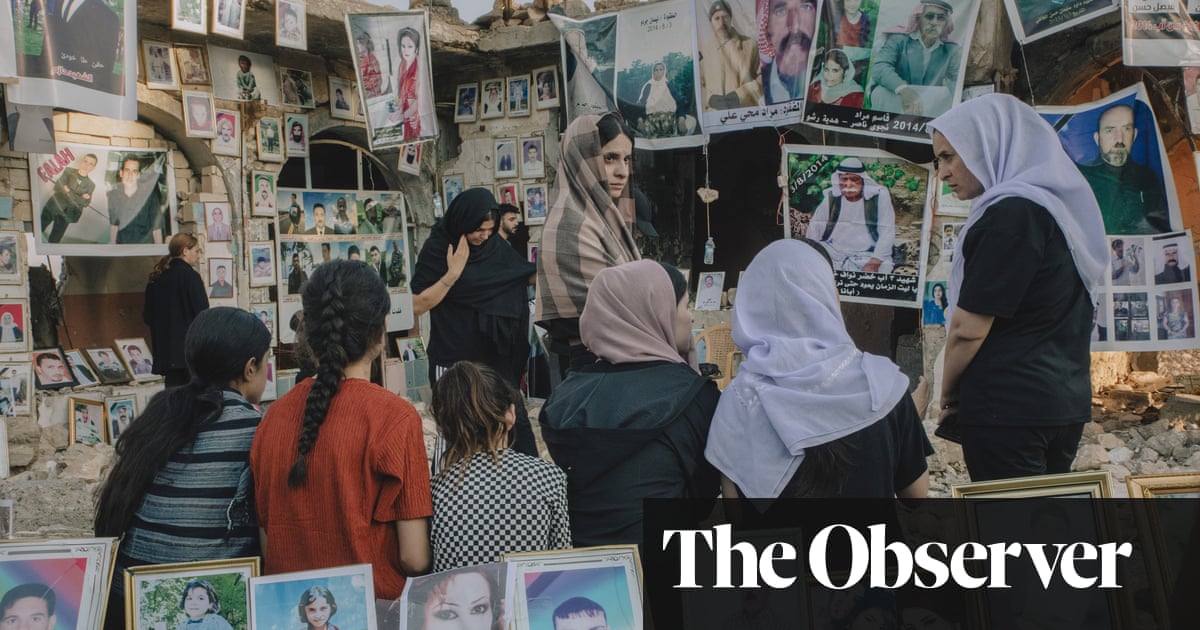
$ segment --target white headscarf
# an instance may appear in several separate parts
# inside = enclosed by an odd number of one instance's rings
[[[859,351],[846,331],[830,264],[814,247],[804,242],[786,239],[772,243],[753,258],[740,283],[733,315],[733,340],[746,357],[737,375],[722,394],[709,434],[705,457],[750,498],[777,498],[803,461],[805,450],[855,433],[886,416],[907,392],[908,380],[889,359]]]
[[[940,131],[969,170],[979,181],[985,191],[973,200],[967,220],[959,236],[960,244],[971,228],[993,204],[1005,197],[1023,198],[1044,207],[1062,230],[1076,267],[1094,303],[1096,290],[1102,283],[1109,256],[1100,209],[1090,185],[1064,150],[1054,129],[1030,107],[1010,95],[990,94],[958,105],[929,123],[930,131]],[[964,274],[964,256],[955,256],[950,276],[948,322],[957,303]]]
[[[842,173],[856,175],[862,180],[862,194],[864,198],[875,198],[885,189],[869,175],[860,159],[855,157],[846,157],[835,170],[835,174],[831,179],[831,194],[836,197],[842,196],[843,192],[841,188],[840,179],[837,175]]]

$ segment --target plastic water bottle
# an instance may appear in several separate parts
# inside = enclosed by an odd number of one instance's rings
[[[715,245],[712,237],[710,236],[706,241],[704,248],[704,265],[712,265],[714,261],[714,253]]]

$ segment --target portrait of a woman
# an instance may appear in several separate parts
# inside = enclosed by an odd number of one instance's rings
[[[399,30],[397,38],[400,52],[400,65],[396,82],[396,98],[392,104],[389,121],[395,123],[403,121],[404,140],[409,141],[419,139],[421,130],[419,110],[420,87],[419,58],[419,50],[421,43],[421,36],[414,28],[404,27]]]
[[[929,295],[924,301],[923,310],[923,323],[926,325],[946,325],[945,311],[949,304],[946,294],[946,290],[945,283],[941,282],[931,283]]]

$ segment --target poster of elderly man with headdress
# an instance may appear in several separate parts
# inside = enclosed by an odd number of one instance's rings
[[[899,306],[916,307],[920,302],[928,237],[922,227],[929,224],[932,213],[926,201],[931,174],[927,166],[913,163],[880,150],[839,148],[837,154],[828,153],[829,147],[785,144],[782,167],[786,175],[788,212],[784,213],[784,234],[788,237],[809,239],[818,243],[830,256],[839,293],[846,301]]]
[[[969,44],[979,8],[979,0],[831,0],[824,3],[820,23],[812,53],[809,90],[803,120],[809,124],[857,133],[928,142],[927,124],[960,100]]]

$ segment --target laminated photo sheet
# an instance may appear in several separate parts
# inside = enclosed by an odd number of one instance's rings
[[[1091,336],[1093,351],[1152,351],[1190,349],[1200,347],[1196,332],[1196,315],[1200,313],[1194,268],[1195,250],[1191,232],[1185,231],[1156,235],[1126,235],[1110,236],[1110,273],[1106,273],[1104,288],[1097,292],[1097,302]]]

